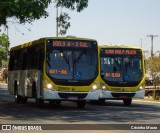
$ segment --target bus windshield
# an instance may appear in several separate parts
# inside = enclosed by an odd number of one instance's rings
[[[142,55],[140,54],[103,54],[105,53],[101,54],[101,77],[105,80],[109,82],[111,81],[116,82],[128,82],[126,83],[133,82],[137,82],[141,80],[143,75],[142,60]]]
[[[46,66],[47,71],[47,75],[55,80],[65,80],[76,81],[89,80],[95,78],[97,75],[97,55],[96,48],[89,46],[84,48],[78,47],[72,46],[74,47],[69,47],[65,46],[61,47],[60,45],[54,46],[52,45],[51,47],[50,42],[48,45],[46,61],[47,61],[47,68]],[[63,43],[68,44],[68,42],[64,41],[63,42]]]

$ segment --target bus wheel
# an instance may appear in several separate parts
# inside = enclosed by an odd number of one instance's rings
[[[61,105],[61,101],[59,100],[51,100],[48,102],[52,105],[56,106],[57,107]]]
[[[55,101],[55,106],[59,107],[61,105],[61,101],[59,100],[57,101]]]
[[[44,100],[37,97],[37,93],[36,91],[35,99],[36,105],[39,107],[43,107],[44,103]]]
[[[32,85],[32,97],[36,98],[35,99],[36,104],[38,107],[42,107],[44,103],[44,100],[39,98],[38,99],[36,87],[36,82],[33,82]]]
[[[132,99],[130,98],[128,99],[123,99],[123,102],[125,106],[130,106],[132,102]]]
[[[22,97],[18,95],[18,90],[16,88],[15,97],[15,102],[17,103],[21,103],[22,101]]]
[[[53,100],[51,100],[48,102],[52,105],[56,104],[55,103],[55,101]]]
[[[23,104],[27,104],[27,99],[28,101],[27,97],[23,98],[22,97],[22,102]]]
[[[36,97],[35,101],[36,99],[36,105],[39,107],[43,107],[44,103],[44,100],[42,99],[37,99]]]
[[[105,99],[99,99],[98,103],[101,104],[105,104]]]
[[[77,107],[81,109],[85,107],[86,101],[78,101],[77,103]]]

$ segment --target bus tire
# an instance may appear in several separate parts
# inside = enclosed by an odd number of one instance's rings
[[[55,103],[55,101],[53,100],[51,100],[49,101],[50,105],[54,105]]]
[[[132,98],[128,98],[130,99],[123,99],[123,102],[125,106],[130,106],[132,102]]]
[[[32,85],[32,97],[35,98],[36,98],[36,94],[37,96],[36,92],[37,94],[36,89],[36,82],[33,82]]]
[[[22,103],[22,98],[19,94],[18,96],[18,90],[16,88],[15,95],[15,102],[18,103]]]
[[[55,106],[58,107],[61,105],[61,101],[60,100],[56,100],[58,101],[55,101]]]
[[[38,107],[43,107],[44,101],[43,99],[38,98],[37,93],[36,86],[36,82],[33,82],[32,85],[32,97],[35,98],[35,102]]]
[[[98,102],[100,104],[105,104],[105,99],[99,99]]]
[[[22,98],[22,102],[23,104],[27,104],[27,99],[28,101],[27,97],[23,97],[25,98]]]
[[[81,109],[83,109],[85,107],[86,103],[85,99],[84,101],[78,101],[77,103],[77,107]]]
[[[43,107],[44,103],[44,101],[45,100],[36,98],[36,105],[39,107]]]
[[[48,102],[52,105],[55,105],[60,106],[61,102],[60,100],[51,100]]]

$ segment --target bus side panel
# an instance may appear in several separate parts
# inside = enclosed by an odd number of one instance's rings
[[[17,90],[19,86],[18,87],[20,75],[20,71],[16,70],[18,71],[9,71],[8,74],[8,90],[10,94],[15,94],[15,84],[17,84]]]
[[[24,70],[20,70],[20,76],[19,81],[19,85],[18,90],[19,88],[18,92],[19,90],[19,95],[24,96],[25,96],[25,83],[26,75],[26,71]]]
[[[26,97],[31,97],[33,96],[32,92],[33,92],[32,88],[34,81],[36,85],[37,94],[39,94],[36,96],[41,97],[40,91],[42,93],[40,89],[41,89],[40,71],[38,70],[18,70],[16,71],[9,71],[8,76],[8,89],[9,93],[14,95],[15,93],[15,84],[17,84],[18,95]]]
[[[12,87],[12,82],[11,81],[13,80],[12,71],[8,71],[8,90],[10,94],[14,94],[13,90],[15,89],[13,88]]]
[[[40,71],[38,70],[32,69],[34,70],[26,70],[26,74],[25,85],[25,96],[29,97],[33,97],[34,94],[32,93],[34,92],[33,89],[36,89],[36,91],[38,95],[36,96],[40,97],[40,91],[41,87],[40,84],[41,84],[40,80],[41,82],[40,77],[41,79],[40,75]]]

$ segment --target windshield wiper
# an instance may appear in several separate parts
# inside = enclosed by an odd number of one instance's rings
[[[82,55],[86,53],[86,51],[82,51],[78,57],[78,58],[74,60],[74,62],[75,64],[78,60],[79,62],[79,60],[82,56]]]

